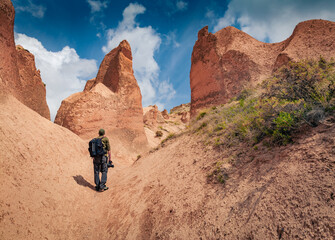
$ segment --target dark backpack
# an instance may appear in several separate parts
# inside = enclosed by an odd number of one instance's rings
[[[102,139],[100,138],[93,138],[89,143],[89,147],[88,149],[91,157],[103,156],[104,155],[107,153],[104,149],[104,144],[103,146]]]

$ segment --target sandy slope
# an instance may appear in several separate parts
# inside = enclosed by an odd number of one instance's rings
[[[113,175],[110,181],[114,185],[112,190],[104,193],[104,197],[110,201],[105,227],[107,232],[101,234],[104,239],[277,239],[333,239],[335,223],[334,196],[335,189],[334,160],[334,139],[335,129],[333,124],[331,127],[323,126],[311,130],[307,137],[303,134],[294,145],[269,150],[263,147],[256,151],[242,155],[237,168],[232,168],[226,186],[212,184],[208,182],[207,176],[214,162],[230,157],[233,153],[224,151],[220,152],[204,148],[202,144],[191,135],[184,135],[172,141],[165,147],[141,159],[130,168]]]
[[[68,130],[52,123],[20,103],[12,97],[0,95],[0,144],[2,151],[0,151],[0,187],[1,191],[0,204],[0,239],[80,239],[84,236],[90,239],[97,234],[93,231],[96,226],[91,223],[99,221],[101,212],[97,205],[90,203],[101,200],[92,189],[92,165],[87,153],[87,143]]]
[[[333,124],[309,130],[308,134],[296,139],[296,144],[285,147],[269,149],[260,146],[260,150],[242,154],[240,159],[236,158],[239,163],[237,168],[231,168],[226,186],[211,184],[207,181],[207,175],[213,163],[219,160],[228,158],[235,153],[225,151],[219,152],[204,148],[192,135],[185,135],[173,141],[167,146],[137,162],[132,169],[114,176],[113,181],[117,183],[114,189],[106,194],[110,196],[111,206],[106,224],[108,232],[105,238],[126,239],[294,239],[334,239],[335,219],[335,176],[334,172],[335,162],[334,140],[335,128]]]
[[[334,239],[335,219],[335,176],[334,172],[335,158],[335,127],[333,123],[313,129],[309,129],[307,135],[302,135],[296,139],[297,144],[274,149],[267,149],[261,145],[257,151],[245,152],[235,157],[238,167],[229,169],[229,178],[225,186],[209,182],[207,177],[216,162],[234,156],[234,152],[223,151],[219,152],[203,145],[196,136],[185,134],[168,142],[166,146],[153,153],[145,155],[134,164],[129,166],[116,158],[116,168],[108,173],[108,183],[111,189],[103,193],[98,193],[93,190],[92,165],[87,153],[87,143],[69,131],[46,120],[11,97],[1,96],[0,101],[0,145],[3,150],[0,154],[1,183],[0,212],[0,239],[203,239]]]

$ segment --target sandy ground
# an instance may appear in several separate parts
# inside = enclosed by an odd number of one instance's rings
[[[261,148],[256,151],[252,151],[242,157],[236,167],[232,167],[229,172],[229,177],[225,185],[219,184],[213,184],[208,181],[208,174],[218,160],[228,158],[235,153],[222,151],[218,152],[205,147],[190,135],[184,135],[170,142],[163,148],[154,153],[144,157],[129,170],[114,176],[111,180],[118,182],[113,190],[107,193],[112,200],[110,212],[107,223],[108,234],[105,238],[128,239],[334,239],[335,215],[334,202],[335,180],[334,168],[335,162],[334,138],[335,130],[333,125],[329,127],[322,126],[313,130],[306,136],[296,139],[296,144],[274,149]]]
[[[335,170],[335,124],[331,123],[307,131],[296,138],[293,145],[271,149],[261,146],[258,150],[246,149],[240,153],[225,149],[219,151],[210,147],[205,147],[200,138],[192,134],[185,134],[169,141],[157,151],[146,154],[133,164],[123,159],[115,159],[115,168],[110,170],[108,174],[109,191],[99,193],[94,191],[92,163],[87,151],[87,143],[68,130],[52,123],[26,107],[12,97],[0,96],[0,149],[0,175],[0,239],[199,239],[335,239]],[[215,167],[217,161],[224,161],[234,156],[235,165],[227,168],[228,179],[225,184],[214,184],[208,177]]]

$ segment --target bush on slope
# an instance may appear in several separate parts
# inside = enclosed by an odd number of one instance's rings
[[[297,130],[305,123],[315,127],[326,117],[334,114],[335,106],[335,65],[334,61],[328,62],[321,57],[318,61],[306,60],[298,62],[291,62],[274,73],[272,77],[268,79],[256,88],[243,90],[239,95],[231,100],[230,103],[219,106],[215,106],[200,113],[193,124],[192,129],[197,132],[204,132],[208,134],[208,143],[219,145],[231,146],[242,141],[251,145],[254,145],[262,141],[267,144],[274,144],[285,145],[292,141],[292,134]]]

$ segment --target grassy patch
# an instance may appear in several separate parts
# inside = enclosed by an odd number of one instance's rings
[[[161,146],[162,146],[169,140],[170,140],[176,137],[177,136],[173,133],[170,133],[163,141],[162,139]]]
[[[203,112],[199,113],[199,114],[196,119],[199,120],[203,118],[204,118],[204,116],[208,113],[206,112]]]
[[[196,130],[197,132],[206,127],[207,126],[207,122],[203,122]]]

